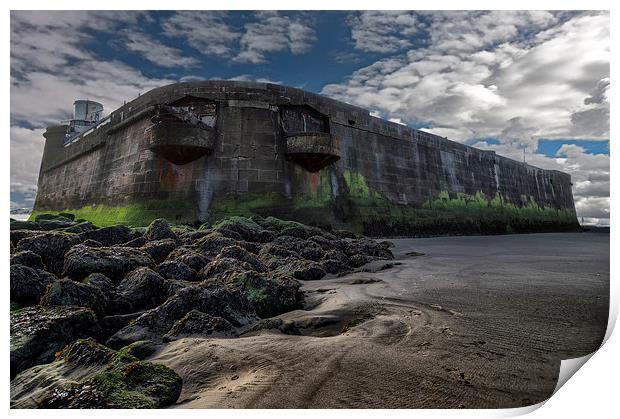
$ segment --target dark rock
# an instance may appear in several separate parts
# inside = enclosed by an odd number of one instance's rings
[[[226,237],[232,238],[236,240],[242,240],[250,242],[255,242],[266,243],[274,239],[274,234],[268,231],[252,220],[244,217],[237,216],[233,216],[222,221],[213,228]]]
[[[35,269],[45,269],[42,258],[37,254],[31,251],[22,251],[12,254],[10,260],[10,265],[20,264]]]
[[[156,263],[160,263],[164,261],[169,254],[177,247],[177,242],[172,239],[164,239],[160,240],[156,240],[147,242],[141,249],[150,255]]]
[[[350,266],[355,267],[353,268],[358,268],[364,265],[369,262],[370,262],[370,258],[368,256],[361,254],[356,254],[349,257],[350,262]]]
[[[232,272],[242,272],[252,270],[252,266],[236,259],[228,258],[220,258],[218,257],[212,261],[200,271],[198,273],[198,279],[202,280],[213,279],[220,277]]]
[[[145,266],[150,267],[154,266],[154,262],[148,254],[139,249],[123,247],[112,247],[92,248],[81,245],[74,247],[66,254],[64,268],[64,275],[68,276],[73,279],[81,279],[92,273],[102,273],[115,281],[119,281],[128,273],[138,267]]]
[[[55,220],[64,221],[72,221],[75,219],[63,216],[59,214],[43,213],[45,214],[40,214],[36,216],[34,221],[38,222],[47,221],[57,221]]]
[[[191,281],[196,279],[197,272],[184,263],[177,260],[168,260],[161,263],[156,267],[156,271],[163,277],[167,279],[174,279],[178,280]]]
[[[153,342],[149,340],[142,341],[138,341],[131,344],[120,349],[119,351],[130,355],[135,357],[140,360],[142,360],[150,356],[157,351],[159,346]]]
[[[46,233],[44,231],[34,230],[30,230],[22,229],[20,230],[11,230],[10,233],[10,241],[12,245],[13,246],[17,247],[18,244],[23,238],[30,237],[44,233]]]
[[[130,236],[132,231],[129,227],[117,225],[118,226],[113,226],[105,227],[95,230],[84,232],[79,234],[82,241],[90,239],[98,242],[107,247],[112,246],[119,245],[135,238]]]
[[[263,318],[270,317],[299,308],[301,308],[302,294],[300,291],[300,283],[292,278],[285,276],[268,277],[267,275],[252,271],[234,272],[222,279],[225,284],[237,287],[242,291],[259,316]]]
[[[346,241],[339,239],[334,236],[326,234],[322,236],[313,236],[309,238],[309,240],[319,245],[324,251],[335,250],[342,251],[346,250],[347,245]]]
[[[21,239],[17,247],[17,251],[24,251],[29,250],[39,255],[43,261],[48,270],[56,275],[61,275],[63,268],[64,255],[74,246],[80,242],[80,238],[76,235],[71,233],[51,232],[46,232]]]
[[[236,337],[238,336],[232,324],[226,320],[220,317],[216,317],[196,310],[192,310],[180,319],[176,321],[167,334],[163,335],[163,342],[172,341],[180,338],[192,336],[223,337]]]
[[[345,252],[348,256],[359,255],[363,255],[387,259],[393,259],[393,256],[391,252],[387,247],[380,244],[373,240],[362,238],[364,239],[353,240],[348,243],[347,248]]]
[[[321,266],[321,265],[315,262],[302,259],[297,259],[289,258],[284,260],[282,264],[276,269],[276,272],[282,275],[289,275],[299,280],[318,280],[324,277],[326,274],[325,270]]]
[[[42,230],[42,229],[39,223],[32,221],[11,220],[10,225],[10,230],[38,230],[38,231]]]
[[[192,269],[199,271],[205,266],[209,263],[209,259],[199,253],[193,249],[185,246],[181,246],[173,250],[168,256],[167,260],[175,260],[184,263]]]
[[[195,242],[209,234],[212,231],[208,230],[210,231],[195,231],[180,233],[176,233],[179,238],[179,239],[183,245],[189,245],[195,243]]]
[[[134,312],[155,307],[165,301],[168,296],[168,287],[165,279],[151,269],[146,267],[141,267],[129,273],[120,283],[117,288],[111,304],[111,311],[120,314]]]
[[[308,232],[303,226],[299,225],[297,226],[293,226],[286,228],[277,235],[282,236],[290,236],[299,239],[308,239],[310,236]]]
[[[239,241],[223,236],[220,232],[215,231],[198,240],[195,244],[196,250],[205,256],[212,258],[219,254],[224,247],[233,246],[239,246],[255,254],[260,251],[260,244],[243,241]]]
[[[109,315],[104,317],[99,321],[102,331],[102,338],[108,338],[119,330],[128,325],[133,321],[142,315],[146,311],[140,311],[134,313]]]
[[[61,279],[49,285],[40,302],[41,306],[76,306],[89,308],[95,312],[100,314],[105,312],[108,303],[108,299],[99,288],[92,285],[76,282],[69,279]]]
[[[306,245],[299,251],[299,255],[305,259],[313,261],[318,261],[322,259],[325,253],[321,247],[313,242],[308,241]]]
[[[234,245],[225,247],[221,250],[217,257],[220,258],[228,258],[235,259],[239,261],[247,264],[252,267],[252,269],[258,272],[265,272],[267,269],[265,265],[261,262],[257,256],[251,253],[245,249],[238,246]]]
[[[75,215],[71,213],[65,212],[61,212],[57,214],[59,217],[63,217],[69,220],[74,221],[75,219]]]
[[[48,275],[44,274],[40,275],[39,272],[42,272],[20,264],[15,264],[10,266],[10,300],[22,306],[36,305],[44,294],[48,286],[58,278],[50,274]]]
[[[349,266],[344,264],[340,261],[333,259],[322,259],[319,263],[325,272],[331,274],[341,274],[346,272],[350,272],[353,270]]]
[[[183,289],[156,308],[146,312],[129,325],[120,330],[108,340],[107,345],[113,348],[121,347],[136,341],[148,339],[156,342],[161,340],[162,336],[168,332],[175,322],[192,310],[197,310],[215,317],[221,317],[229,321],[235,326],[243,326],[257,319],[256,315],[247,299],[240,290],[227,287],[219,282],[189,287]]]
[[[338,250],[328,250],[330,251],[326,251],[323,257],[323,260],[335,260],[339,262],[344,265],[348,265],[347,266],[351,265],[351,261],[349,257],[343,252]]]
[[[144,246],[147,242],[146,238],[143,236],[139,236],[121,245],[124,247],[129,247],[138,248]]]
[[[127,351],[117,352],[98,344],[92,338],[73,342],[60,352],[58,358],[53,363],[22,372],[12,383],[11,408],[160,408],[174,403],[179,397],[182,386],[182,378],[172,370],[162,365],[141,361]],[[35,385],[41,380],[47,384],[41,388]]]
[[[79,338],[96,337],[102,332],[97,324],[96,318],[92,310],[81,307],[59,306],[50,307],[36,306],[11,312],[10,367],[12,378],[18,373],[34,365],[49,363],[54,360],[54,354],[67,344]]]
[[[178,237],[171,228],[167,220],[163,219],[156,219],[151,222],[147,229],[145,233],[145,238],[149,241],[155,241],[167,239],[171,239],[176,242],[180,242]]]
[[[98,288],[104,295],[109,302],[112,298],[114,291],[115,283],[111,279],[104,275],[99,273],[93,273],[86,277],[82,282],[85,284]]]
[[[71,225],[62,229],[62,231],[67,232],[75,233],[77,234],[93,230],[97,228],[90,222],[88,221],[84,221],[79,223],[74,223]]]
[[[347,238],[350,239],[355,239],[359,236],[358,235],[351,231],[343,229],[337,229],[332,232],[336,237],[343,239]]]
[[[88,240],[84,240],[81,244],[88,247],[95,247],[93,248],[105,247],[100,242],[90,239],[86,239]]]
[[[256,332],[262,330],[277,330],[285,334],[292,335],[301,335],[301,332],[294,321],[284,321],[279,318],[269,318],[267,319],[262,319],[254,325],[249,329],[244,332],[244,334],[249,333]]]

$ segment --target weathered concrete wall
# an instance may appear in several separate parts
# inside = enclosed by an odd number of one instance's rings
[[[577,225],[569,175],[555,171],[547,171],[413,129],[372,117],[366,110],[297,89],[262,83],[209,81],[175,84],[153,90],[113,112],[111,121],[67,147],[52,138],[59,129],[50,127],[42,164],[35,210],[72,210],[80,216],[102,224],[114,223],[143,224],[162,216],[178,222],[213,220],[232,214],[260,214],[349,227],[372,234],[463,233],[552,230],[573,228]],[[215,125],[203,155],[186,164],[170,163],[170,156],[153,152],[149,132],[158,105],[180,102],[207,100],[216,103]],[[175,144],[194,143],[192,139],[180,141],[170,139]]]

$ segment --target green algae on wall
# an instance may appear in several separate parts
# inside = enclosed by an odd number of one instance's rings
[[[38,214],[57,214],[63,212],[74,214],[76,219],[83,219],[89,221],[98,226],[103,227],[113,225],[142,226],[146,226],[154,220],[158,218],[165,218],[173,223],[194,223],[198,221],[197,207],[189,202],[181,200],[169,200],[152,200],[144,203],[114,206],[101,204],[85,206],[81,208],[66,208],[62,210],[57,210],[35,209],[28,219],[33,221]]]

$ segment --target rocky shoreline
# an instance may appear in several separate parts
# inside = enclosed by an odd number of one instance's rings
[[[237,337],[248,330],[279,329],[290,333],[291,325],[269,318],[305,306],[300,282],[340,276],[360,269],[370,261],[393,259],[389,242],[378,242],[345,230],[328,230],[270,217],[232,217],[212,226],[204,225],[199,228],[171,225],[164,219],[155,220],[146,228],[119,226],[99,228],[84,220],[75,220],[73,214],[41,214],[33,221],[11,221],[11,407],[80,408],[144,408],[163,407],[176,402],[182,387],[181,377],[170,368],[143,360],[164,343],[186,337]]]

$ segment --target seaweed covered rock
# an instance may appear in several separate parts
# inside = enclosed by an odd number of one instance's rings
[[[141,360],[146,358],[150,356],[157,351],[159,345],[149,340],[145,340],[141,341],[138,341],[124,347],[118,351],[133,356]]]
[[[44,294],[48,286],[58,279],[53,275],[40,270],[36,270],[24,265],[15,264],[10,266],[10,300],[22,306],[36,305]]]
[[[279,274],[285,276],[289,275],[299,280],[307,280],[305,281],[319,280],[325,276],[326,272],[319,263],[302,259],[292,258],[288,258],[283,260],[275,271]]]
[[[176,260],[167,260],[157,265],[156,270],[161,276],[167,279],[172,279],[186,281],[191,281],[196,280],[197,272],[184,263],[180,261]]]
[[[177,400],[181,392],[182,378],[172,370],[162,365],[141,361],[130,353],[126,348],[118,352],[97,343],[91,339],[82,339],[67,345],[52,363],[32,368],[21,373],[11,382],[11,408],[158,408],[168,406]]]
[[[81,221],[83,222],[73,223],[71,225],[61,229],[63,230],[61,231],[74,233],[78,234],[81,233],[95,230],[96,228],[91,222],[87,221]]]
[[[162,304],[138,317],[134,322],[121,329],[110,338],[107,343],[111,348],[119,348],[139,340],[149,339],[158,342],[170,330],[176,321],[180,319],[192,310],[196,310],[217,317],[221,317],[227,320],[236,327],[245,325],[257,319],[256,314],[245,296],[240,290],[228,287],[219,283],[209,283],[183,288],[176,294],[169,298]]]
[[[223,318],[214,316],[196,310],[192,310],[180,319],[176,321],[169,331],[163,337],[164,342],[170,341],[185,337],[193,336],[208,337],[237,337],[238,335],[234,327],[230,322]]]
[[[160,263],[164,261],[167,257],[177,246],[177,242],[172,239],[163,239],[159,240],[149,241],[141,247],[141,251],[142,250],[149,254],[156,263]]]
[[[300,283],[292,278],[285,276],[276,276],[272,277],[253,271],[248,271],[244,272],[233,272],[220,280],[229,286],[234,286],[240,289],[246,297],[258,315],[262,318],[271,317],[289,311],[301,308],[302,304],[302,294],[300,290]]]
[[[165,301],[168,296],[168,287],[165,279],[160,275],[151,269],[146,267],[141,267],[129,273],[119,284],[117,288],[111,304],[111,311],[117,314],[123,314],[153,308]]]
[[[33,221],[11,220],[10,225],[10,230],[42,230],[42,229],[39,223]]]
[[[97,337],[101,332],[94,314],[92,310],[83,307],[63,306],[34,306],[11,312],[10,319],[10,369],[12,378],[18,373],[35,365],[48,363],[54,360],[55,353],[70,342],[80,338]]]
[[[237,216],[232,216],[222,221],[214,226],[214,230],[218,231],[227,237],[236,238],[224,232],[233,232],[237,234],[239,238],[237,240],[241,239],[245,241],[252,242],[266,243],[271,241],[274,237],[273,233],[265,229],[254,221],[248,218]]]
[[[180,241],[177,235],[173,230],[167,220],[163,219],[154,219],[147,228],[144,237],[149,241],[155,241],[167,239],[171,239],[176,242]]]
[[[108,299],[104,293],[97,287],[84,283],[79,283],[69,279],[61,279],[49,285],[39,303],[44,306],[73,306],[86,307],[91,309],[96,313],[104,313],[108,304]]]
[[[267,269],[265,265],[261,262],[257,256],[251,253],[245,249],[239,246],[234,245],[232,246],[228,246],[223,248],[218,255],[217,258],[227,258],[234,259],[238,261],[246,264],[250,266],[254,270],[258,272],[265,272]]]
[[[173,250],[168,256],[167,260],[177,261],[181,262],[185,264],[195,271],[199,271],[209,263],[209,259],[204,256],[195,250],[186,246],[180,246]]]
[[[386,259],[393,259],[393,255],[389,249],[389,245],[383,243],[379,243],[373,240],[365,238],[358,239],[348,242],[345,252],[348,256],[362,255]]]
[[[10,265],[17,264],[27,266],[34,269],[44,269],[45,267],[42,258],[37,254],[31,251],[25,251],[17,252],[12,255],[10,259]]]
[[[244,262],[231,258],[223,258],[217,257],[201,270],[198,274],[197,278],[200,280],[204,280],[215,279],[226,275],[232,272],[242,272],[252,270],[252,266]]]
[[[82,241],[90,239],[98,242],[107,247],[112,246],[119,245],[135,238],[130,228],[126,226],[122,226],[113,226],[105,227],[94,230],[81,233],[79,235]]]
[[[86,277],[81,283],[96,287],[105,297],[108,302],[112,299],[112,296],[114,292],[115,283],[111,279],[104,275],[99,273],[94,273]]]
[[[17,251],[32,251],[40,256],[48,271],[58,276],[62,274],[64,257],[70,249],[81,241],[77,234],[56,232],[51,231],[38,234],[21,239],[17,246]]]
[[[136,268],[145,266],[150,267],[154,266],[154,261],[148,254],[139,249],[124,247],[110,247],[92,248],[80,245],[72,248],[66,255],[64,265],[64,275],[68,276],[73,279],[81,279],[92,273],[101,273],[116,281],[120,281],[125,275]]]

